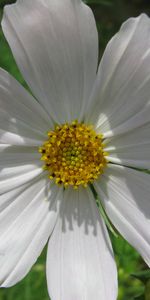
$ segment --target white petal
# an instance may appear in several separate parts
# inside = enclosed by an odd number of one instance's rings
[[[41,145],[42,141],[46,138],[46,133],[53,125],[53,124],[47,114],[40,105],[20,84],[11,76],[6,72],[0,68],[0,142],[10,144],[17,144]]]
[[[99,68],[97,80],[93,96],[94,97],[93,104],[93,109],[92,113],[89,112],[88,120],[93,123],[94,122],[97,129],[103,132],[105,137],[111,136],[117,134],[119,132],[126,132],[135,128],[135,123],[136,121],[136,126],[144,124],[148,121],[150,121],[150,104],[149,100],[150,88],[150,75],[149,71],[150,61],[150,19],[145,15],[143,14],[137,18],[132,18],[126,21],[122,26],[118,34],[113,37],[106,48]],[[148,108],[149,113],[145,113]]]
[[[76,119],[79,115],[83,116],[83,112],[90,95],[96,75],[98,52],[98,40],[94,17],[90,9],[80,0],[54,0],[56,1],[42,0],[30,1],[22,0],[13,5],[5,7],[5,11],[2,26],[6,37],[13,52],[14,56],[23,75],[28,84],[37,98],[56,122],[63,122],[68,120]]]
[[[0,194],[6,193],[7,192],[19,186],[28,182],[29,182],[40,174],[44,172],[42,166],[43,168],[43,163],[40,159],[41,155],[38,152],[38,148],[36,147],[12,146],[4,144],[0,144]]]
[[[50,182],[47,178],[41,177],[39,179],[29,185],[25,185],[25,186],[3,195],[1,197],[3,204],[3,209],[0,215],[0,241],[1,239],[0,248],[0,282],[2,287],[8,287],[13,285],[22,279],[28,272],[40,254],[48,239],[52,231],[55,224],[60,200],[60,196],[58,193],[58,189],[56,186],[50,187]]]
[[[0,194],[6,193],[7,192],[28,182],[29,182],[36,177],[44,172],[42,167],[43,163],[40,159],[40,154],[38,153],[38,149],[33,147],[27,147],[4,145],[0,145]]]
[[[28,182],[29,182],[38,176],[43,173],[43,169],[41,167],[33,166],[30,168],[16,167],[11,173],[10,170],[8,170],[3,172],[0,177],[0,195],[7,192]],[[7,175],[8,174],[10,175]]]
[[[20,165],[18,166],[27,165],[35,165],[39,163],[40,161],[41,155],[38,151],[38,147],[17,146],[13,146],[5,144],[0,144],[0,168],[4,168],[4,167],[8,168],[9,166],[10,168]],[[42,161],[41,164],[43,164]]]
[[[61,213],[49,242],[47,261],[47,277],[49,293],[52,300],[62,299],[63,300],[75,300],[79,299],[90,300],[95,300],[99,299],[104,300],[116,300],[117,295],[117,281],[116,268],[114,260],[113,253],[107,230],[103,221],[100,216],[93,196],[90,190],[81,189],[80,191],[69,190],[65,192],[64,197],[63,204],[61,208]]]
[[[128,168],[115,165],[109,165],[109,167],[101,178],[95,184],[96,189],[103,203],[107,213],[114,225],[127,240],[132,245],[136,248],[143,257],[147,264],[150,266],[150,200],[150,175],[145,173]]]
[[[130,132],[120,136],[117,136],[106,141],[107,145],[105,149],[109,154],[107,158],[112,162],[129,166],[132,166],[137,168],[141,168],[150,169],[150,122],[146,125],[138,128],[131,131]]]

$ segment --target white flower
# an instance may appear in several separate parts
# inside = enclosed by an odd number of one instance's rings
[[[78,0],[18,0],[16,4],[5,7],[2,28],[18,65],[25,79],[33,93],[34,97],[6,72],[0,68],[0,214],[0,283],[3,288],[14,285],[24,277],[32,266],[50,237],[47,259],[47,278],[49,293],[52,300],[113,300],[117,298],[117,274],[111,245],[106,227],[99,213],[89,184],[85,189],[88,177],[98,194],[108,215],[116,228],[139,252],[150,265],[150,191],[149,176],[138,169],[150,169],[150,20],[145,14],[136,18],[132,18],[125,22],[116,36],[112,38],[105,51],[97,73],[98,53],[98,38],[94,18],[90,8]],[[59,129],[68,139],[66,144],[55,158],[55,150],[60,149],[62,135],[58,134]],[[76,134],[74,130],[81,131],[81,149],[74,149]],[[96,161],[93,163],[92,151],[98,160],[100,153],[105,162],[98,171]],[[90,145],[86,136],[87,124],[93,124],[96,134],[90,131]],[[59,165],[63,156],[67,175],[60,174]],[[73,155],[79,162],[80,171],[76,162],[70,167]],[[44,171],[39,146],[47,166]],[[78,190],[74,190],[72,186],[64,189],[68,181]],[[66,130],[72,131],[75,136],[70,138]],[[51,169],[51,156],[56,164]],[[69,178],[80,173],[80,183],[77,177]],[[54,180],[49,179],[48,175],[56,180],[60,185],[55,184]],[[64,158],[69,151],[71,158]],[[54,128],[55,123],[59,124],[58,129]],[[99,142],[98,153],[95,144]],[[49,141],[45,133],[49,131]],[[71,128],[76,123],[77,129]],[[106,158],[109,162],[105,166]],[[92,162],[95,169],[91,169]],[[85,180],[83,174],[87,174]]]

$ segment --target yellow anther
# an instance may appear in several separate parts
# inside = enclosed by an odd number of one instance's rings
[[[94,180],[98,178],[103,172],[107,164],[107,159],[108,153],[104,151],[103,135],[99,134],[97,135],[92,126],[83,123],[79,123],[75,120],[70,124],[56,125],[54,131],[48,132],[48,140],[39,149],[39,153],[41,153],[41,158],[45,163],[44,169],[49,171],[49,179],[55,180],[56,184],[60,185],[64,184],[64,187],[73,186],[74,189],[76,189],[81,185],[85,187]]]

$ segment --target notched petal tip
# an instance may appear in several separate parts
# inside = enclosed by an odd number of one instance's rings
[[[35,96],[56,123],[60,123],[73,120],[77,118],[83,119],[83,115],[95,80],[98,60],[98,36],[95,22],[93,14],[90,8],[81,1],[77,0],[67,0],[63,1],[59,0],[52,1],[44,0],[28,1],[30,0],[18,0],[17,3],[5,7],[2,25],[5,36],[10,46],[17,63],[28,85]]]

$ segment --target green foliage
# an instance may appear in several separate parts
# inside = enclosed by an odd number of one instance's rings
[[[134,300],[145,300],[145,296],[143,295],[141,296],[135,297]]]
[[[113,5],[113,1],[105,0],[85,0],[84,2],[89,5],[93,4],[96,5],[108,6],[112,6]]]
[[[143,296],[143,299],[148,300],[150,300],[150,270],[148,270],[150,269],[146,270],[132,274],[132,276],[140,280],[144,284],[145,288],[144,292],[141,295],[141,300]],[[138,298],[136,299],[138,300]]]
[[[11,4],[16,2],[16,0],[0,0],[0,9],[1,9],[6,5]]]
[[[0,289],[0,300],[49,300],[49,297],[47,291],[46,279],[45,272],[46,252],[44,250],[42,255],[38,260],[36,264],[29,273],[24,280],[23,280],[19,283],[13,287],[8,289]]]
[[[150,281],[150,269],[142,271],[141,272],[133,273],[132,276],[140,280],[144,283],[146,284],[146,283]]]

